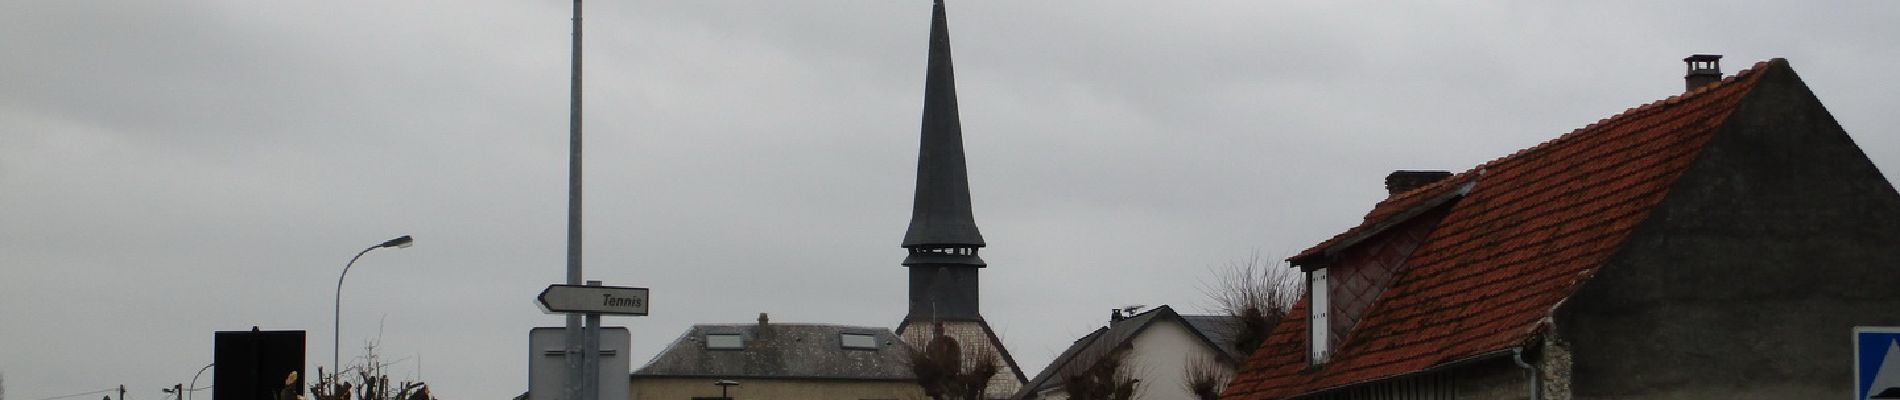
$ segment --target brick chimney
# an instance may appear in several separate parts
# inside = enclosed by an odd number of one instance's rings
[[[1388,196],[1395,196],[1452,176],[1449,171],[1427,170],[1397,170],[1388,175],[1385,180],[1385,186],[1388,192]]]
[[[1685,91],[1692,91],[1700,87],[1718,82],[1723,75],[1718,64],[1723,55],[1701,54],[1695,54],[1683,59],[1686,65],[1685,84]]]

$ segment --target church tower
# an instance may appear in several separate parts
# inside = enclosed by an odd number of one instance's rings
[[[986,398],[1006,398],[1015,393],[1026,380],[1014,361],[979,312],[978,272],[987,266],[977,253],[986,245],[973,217],[944,4],[935,0],[930,34],[917,174],[912,217],[902,245],[909,253],[902,263],[909,273],[908,311],[896,333],[915,348],[920,348],[936,334],[936,326],[941,325],[943,334],[957,340],[968,361],[973,353],[986,351],[997,355],[999,373],[992,378]]]

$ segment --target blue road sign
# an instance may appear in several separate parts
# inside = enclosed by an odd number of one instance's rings
[[[1879,399],[1900,399],[1900,327],[1855,327],[1854,332],[1855,358],[1856,399],[1862,400]]]

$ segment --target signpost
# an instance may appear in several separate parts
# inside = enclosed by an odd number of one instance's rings
[[[1865,400],[1872,399],[1900,399],[1900,327],[1854,327],[1855,363],[1855,399]]]
[[[537,301],[546,313],[592,313],[606,315],[635,316],[648,316],[648,289],[642,288],[607,286],[589,286],[556,284],[550,285],[539,294]]]
[[[572,33],[572,55],[570,65],[570,108],[569,119],[570,141],[566,271],[566,285],[579,285],[583,283],[582,248],[582,69],[582,0],[573,0]],[[598,387],[599,345],[599,314],[570,312],[565,314],[564,337],[564,348],[567,377],[560,400],[600,400]],[[596,286],[598,281],[587,281],[588,286]]]
[[[599,379],[601,358],[601,315],[628,316],[648,316],[649,290],[645,288],[602,286],[599,281],[587,281],[586,285],[556,284],[550,285],[537,296],[536,301],[543,312],[565,314],[570,317],[584,317],[583,329],[565,328],[563,348],[567,379],[562,400],[615,400],[602,398],[601,392],[619,393],[624,395],[624,391],[604,390]],[[614,372],[615,376],[623,376],[627,371],[624,360]]]

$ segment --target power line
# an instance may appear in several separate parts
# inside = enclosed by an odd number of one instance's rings
[[[35,400],[54,400],[87,395],[104,393],[116,391],[117,387],[82,393],[78,393],[66,395],[50,397]]]

